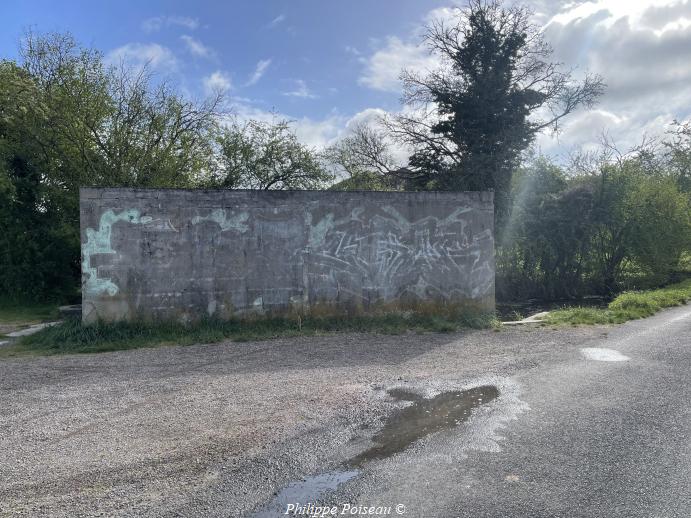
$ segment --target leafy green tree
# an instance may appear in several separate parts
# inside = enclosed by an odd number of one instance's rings
[[[616,165],[604,165],[596,180],[596,203],[593,218],[594,229],[592,246],[594,263],[593,268],[597,285],[604,293],[614,293],[621,285],[627,268],[633,265],[644,272],[653,283],[661,283],[667,280],[679,261],[682,253],[691,246],[691,208],[688,197],[681,193],[672,177],[649,176],[634,157]]]
[[[536,297],[546,299],[557,299],[577,296],[583,292],[583,282],[590,250],[590,216],[594,202],[593,189],[586,185],[569,184],[569,180],[563,171],[542,156],[532,163],[518,170],[513,180],[514,205],[509,224],[497,249],[497,293],[500,298],[507,299]]]
[[[69,178],[76,183],[96,185],[181,187],[190,185],[209,168],[211,146],[216,133],[216,116],[221,99],[218,95],[199,103],[186,100],[174,93],[164,80],[158,81],[147,67],[130,67],[125,63],[107,67],[100,53],[92,49],[82,49],[69,34],[28,35],[21,46],[22,65],[36,82],[49,110],[46,145],[62,154],[77,176]]]
[[[663,142],[667,152],[666,161],[667,168],[675,180],[680,190],[683,192],[691,194],[691,122],[684,122],[674,121],[673,125],[673,129],[669,132],[670,138]]]
[[[610,295],[622,289],[664,284],[678,266],[682,255],[691,248],[691,207],[688,196],[679,190],[675,177],[661,173],[650,174],[648,153],[642,156],[631,156],[618,161],[601,162],[593,171],[571,176],[542,158],[519,170],[514,179],[513,192],[514,204],[509,224],[497,253],[497,292],[500,298],[506,299],[535,297],[549,299],[573,298],[592,294]]]
[[[429,50],[441,60],[441,66],[429,74],[420,74],[403,71],[404,101],[410,108],[385,122],[393,137],[416,149],[410,160],[409,169],[419,188],[462,190],[494,190],[498,215],[503,215],[509,208],[509,194],[512,174],[519,164],[521,154],[534,140],[537,133],[550,129],[556,132],[562,119],[581,106],[591,107],[603,91],[604,85],[600,77],[588,75],[578,83],[552,59],[552,50],[537,27],[530,22],[530,11],[520,6],[505,7],[500,1],[470,0],[467,7],[459,9],[456,23],[434,22],[428,28],[425,40]]]
[[[164,82],[159,82],[146,70],[106,66],[100,52],[80,47],[69,34],[36,35],[28,33],[22,43],[19,62],[3,60],[0,65],[0,290],[5,296],[43,298],[75,290],[79,276],[79,228],[78,189],[80,185],[103,186],[157,186],[178,187],[195,185],[210,170],[212,149],[217,130],[216,117],[217,97],[202,103],[192,103],[175,94]]]
[[[4,296],[38,297],[50,292],[72,289],[79,268],[73,251],[78,249],[78,235],[73,227],[75,206],[66,203],[62,191],[63,178],[49,174],[58,169],[59,163],[44,146],[49,112],[40,95],[39,87],[27,71],[8,61],[2,61],[0,65],[0,289]]]
[[[302,144],[291,130],[289,121],[266,122],[251,120],[243,124],[235,122],[223,130],[218,140],[219,150],[218,164],[209,184],[230,188],[265,189],[314,189],[326,186],[333,177],[326,169],[315,151]]]
[[[334,169],[336,178],[345,178],[330,188],[334,190],[400,190],[405,187],[405,177],[399,174],[405,170],[396,167],[396,162],[390,150],[385,134],[364,123],[356,125],[350,130],[349,134],[325,150],[324,155],[325,160]]]

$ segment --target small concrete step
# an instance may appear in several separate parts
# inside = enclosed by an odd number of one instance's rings
[[[77,318],[81,317],[82,309],[82,304],[76,304],[70,305],[60,306],[58,309],[60,316],[64,318],[73,317]]]
[[[544,323],[544,318],[549,314],[548,310],[543,312],[540,312],[530,316],[522,320],[516,321],[510,321],[502,322],[503,325],[518,325],[535,324],[539,324]]]
[[[31,325],[27,327],[7,334],[6,336],[14,338],[26,336],[31,335],[41,330],[58,324],[63,321],[55,321],[53,322],[48,322],[37,324]]]

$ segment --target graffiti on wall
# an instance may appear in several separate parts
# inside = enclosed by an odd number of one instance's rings
[[[469,194],[378,193],[373,201],[368,194],[229,192],[207,194],[198,202],[194,191],[151,191],[151,200],[137,190],[113,190],[112,201],[95,189],[93,195],[82,203],[82,262],[84,303],[93,309],[93,317],[108,315],[115,319],[146,315],[206,316],[305,308],[313,304],[329,303],[365,306],[379,301],[450,300],[474,300],[493,306],[494,270],[491,199]]]
[[[108,210],[101,215],[98,229],[86,228],[86,240],[82,245],[82,274],[84,278],[83,285],[85,291],[89,294],[95,295],[106,294],[113,296],[117,294],[119,290],[118,286],[109,278],[99,278],[97,268],[92,265],[92,257],[98,254],[115,255],[116,251],[112,248],[111,238],[113,225],[117,222],[122,221],[132,224],[143,224],[151,222],[152,218],[148,216],[141,216],[139,211],[135,209],[128,209],[116,214],[113,210]]]
[[[390,299],[406,293],[422,298],[430,295],[449,296],[449,288],[468,298],[486,294],[493,286],[493,270],[488,258],[483,258],[479,242],[492,239],[490,229],[472,235],[467,232],[465,214],[472,209],[460,208],[445,218],[430,216],[410,221],[392,206],[383,206],[380,212],[366,218],[362,208],[353,209],[348,217],[336,219],[331,212],[313,226],[308,215],[310,257],[312,264],[343,292],[351,285],[362,286],[366,290],[350,291],[351,295],[365,299],[369,293],[375,293],[377,298]],[[472,283],[473,278],[484,282]],[[462,288],[471,284],[469,291]],[[414,277],[415,283],[409,282]]]

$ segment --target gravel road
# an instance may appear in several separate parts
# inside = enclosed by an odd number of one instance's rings
[[[323,503],[389,507],[404,506],[406,516],[691,516],[691,433],[690,386],[691,307],[669,309],[651,318],[622,325],[566,329],[520,328],[441,334],[407,334],[400,336],[353,334],[253,342],[161,348],[88,355],[0,360],[0,516],[250,516],[267,512],[267,505],[278,491],[310,476],[340,472],[349,460],[368,448],[388,417],[411,403],[391,397],[386,391],[399,388],[427,397],[481,385],[497,386],[499,397],[472,410],[469,420],[416,441],[404,452],[360,466],[338,489],[318,495]]]

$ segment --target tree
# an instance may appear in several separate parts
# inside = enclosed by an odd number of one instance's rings
[[[0,63],[0,288],[3,298],[19,295],[30,298],[43,296],[47,293],[64,292],[74,287],[78,272],[78,213],[75,202],[70,203],[64,193],[65,178],[52,173],[61,169],[59,160],[54,159],[50,149],[45,147],[47,125],[50,111],[43,101],[39,87],[28,72],[12,62],[4,61]]]
[[[37,35],[28,33],[21,46],[22,66],[36,82],[49,110],[44,147],[63,154],[77,176],[69,179],[77,183],[108,186],[153,186],[182,187],[191,185],[209,166],[211,146],[216,130],[216,118],[221,99],[220,94],[198,103],[183,98],[175,93],[166,82],[155,77],[147,66],[131,67],[124,63],[106,67],[100,53],[92,49],[81,48],[70,34]]]
[[[537,297],[551,299],[569,298],[592,294],[611,295],[622,289],[655,286],[669,281],[673,272],[679,267],[681,256],[691,248],[691,205],[687,194],[680,191],[674,176],[650,167],[650,150],[644,149],[612,158],[609,149],[600,152],[600,162],[590,161],[586,168],[581,160],[569,175],[543,158],[521,168],[514,177],[513,190],[514,205],[510,224],[506,229],[497,256],[497,292],[502,299]]]
[[[314,189],[324,186],[333,176],[325,169],[317,153],[299,142],[296,135],[291,131],[289,121],[266,122],[251,120],[243,124],[234,122],[223,130],[218,139],[219,155],[216,171],[209,184],[229,188],[267,189]]]
[[[626,268],[633,265],[657,283],[665,282],[678,263],[682,254],[691,244],[691,208],[688,197],[679,190],[673,178],[661,175],[650,175],[635,156],[614,164],[603,164],[598,176],[591,179],[595,184],[595,207],[592,215],[593,231],[593,268],[599,289],[606,294],[615,293],[622,282]]]
[[[404,180],[397,172],[402,170],[397,165],[384,134],[364,122],[356,125],[350,130],[349,134],[325,150],[324,155],[325,159],[335,170],[335,177],[346,177],[330,188],[334,190],[400,190],[404,185]]]
[[[557,132],[561,120],[580,106],[591,107],[605,89],[601,77],[588,75],[579,83],[558,63],[551,60],[552,50],[537,27],[530,22],[531,13],[523,6],[505,7],[498,1],[470,0],[467,7],[458,10],[455,23],[436,21],[427,28],[425,43],[442,64],[428,75],[403,71],[404,101],[408,109],[383,121],[392,136],[415,149],[410,159],[410,177],[421,189],[482,190],[493,189],[499,216],[507,211],[512,172],[518,165],[521,154],[534,140],[538,133],[550,129]]]
[[[667,152],[666,160],[668,168],[675,180],[680,190],[683,192],[691,194],[691,121],[684,122],[674,121],[673,128],[669,133],[671,138],[663,142]]]
[[[143,186],[180,187],[194,185],[210,170],[212,145],[217,132],[218,97],[198,103],[182,98],[145,68],[133,69],[124,66],[107,66],[99,52],[79,46],[69,34],[39,35],[28,33],[22,42],[19,62],[0,61],[0,291],[5,296],[44,298],[75,290],[79,276],[79,226],[78,189],[79,185],[102,186]]]
[[[583,293],[584,277],[587,273],[587,263],[590,252],[591,215],[594,196],[592,186],[569,182],[564,172],[544,157],[538,157],[517,170],[512,187],[514,203],[510,221],[502,236],[502,241],[497,249],[497,293],[500,298],[507,299],[537,297],[549,300],[577,296]]]

